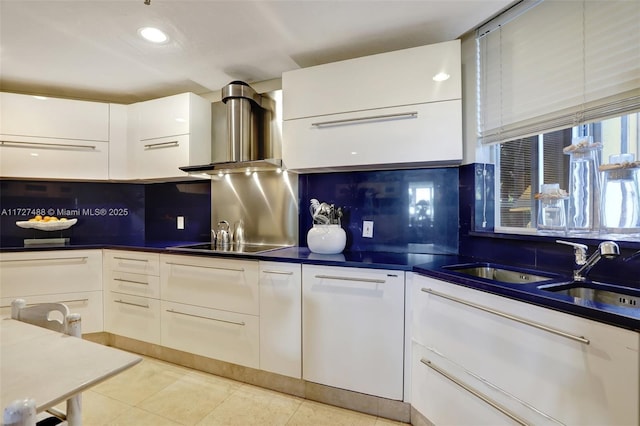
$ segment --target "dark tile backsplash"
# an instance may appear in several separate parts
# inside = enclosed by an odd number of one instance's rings
[[[188,241],[208,239],[210,230],[210,181],[150,184],[95,182],[80,182],[1,180],[0,185],[0,246],[22,246],[25,239],[68,238],[72,244],[141,244],[147,241]],[[78,219],[77,224],[68,229],[60,231],[46,231],[19,228],[15,222],[29,219],[37,214]],[[176,215],[185,216],[185,230],[176,230]]]
[[[313,223],[309,212],[310,200],[314,198],[345,210],[342,225],[347,234],[346,250],[407,252],[420,253],[458,253],[458,168],[437,168],[387,171],[349,172],[299,175],[299,188],[300,215],[299,222],[299,245],[306,246],[306,236]],[[362,237],[363,221],[374,221],[373,238]]]

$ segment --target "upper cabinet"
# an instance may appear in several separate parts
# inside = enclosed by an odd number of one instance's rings
[[[288,169],[311,171],[339,167],[349,169],[381,168],[402,166],[406,167],[428,163],[459,163],[462,158],[462,121],[460,40],[441,43],[386,53],[296,70],[284,73],[282,78],[283,96],[283,161]]]
[[[109,163],[109,125],[110,105],[106,103],[39,97],[9,93],[0,93],[0,173],[2,177],[78,179],[107,179]]]
[[[211,101],[191,93],[185,93],[133,104],[129,108],[129,149],[131,163],[129,169],[130,179],[185,178],[187,174],[178,169],[182,166],[210,163],[211,159]]]

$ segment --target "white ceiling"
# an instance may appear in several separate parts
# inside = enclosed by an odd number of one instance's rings
[[[189,91],[201,94],[214,92],[235,79],[251,83],[280,78],[283,71],[372,54],[455,39],[507,7],[513,0],[334,0],[251,1],[243,0],[152,0],[149,6],[141,0],[0,0],[0,89],[8,91],[128,103]],[[137,29],[144,26],[155,26],[165,31],[171,39],[166,45],[152,45],[138,37]]]

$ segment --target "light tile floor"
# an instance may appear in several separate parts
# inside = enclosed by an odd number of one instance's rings
[[[199,426],[234,425],[248,426],[253,425],[321,426],[325,425],[338,426],[398,426],[402,423],[311,401],[250,385],[150,358],[144,357],[142,362],[130,369],[98,385],[83,393],[83,423],[87,426],[115,425],[134,426],[195,425]]]

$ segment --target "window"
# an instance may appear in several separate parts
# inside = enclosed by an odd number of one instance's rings
[[[496,164],[496,229],[503,231],[532,232],[536,229],[537,205],[534,195],[539,192],[542,184],[557,183],[565,190],[569,185],[569,156],[562,151],[577,138],[588,137],[604,146],[599,154],[601,163],[608,163],[610,154],[633,153],[640,161],[640,1],[588,1],[534,0],[521,2],[476,31],[477,67],[477,110],[478,138]]]

